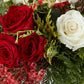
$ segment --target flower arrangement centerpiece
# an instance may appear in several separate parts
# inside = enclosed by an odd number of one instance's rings
[[[84,0],[0,0],[0,84],[84,84]]]

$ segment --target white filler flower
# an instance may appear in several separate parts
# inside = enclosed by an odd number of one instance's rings
[[[48,7],[50,8],[55,4],[55,0],[44,0],[43,3],[48,3]]]
[[[59,3],[64,2],[69,0],[56,0],[55,4],[56,3]]]
[[[6,2],[11,0],[3,0],[3,2]]]
[[[66,47],[67,47],[73,50],[74,51],[78,49],[79,48],[84,47],[84,18],[80,13],[80,12],[75,10],[71,10],[67,12],[65,13],[67,14],[64,14],[59,17],[58,17],[56,25],[57,25],[57,31],[60,36],[58,38],[61,42],[62,43],[66,45]]]
[[[68,0],[69,2],[74,4],[75,3],[79,1],[77,0]]]
[[[11,0],[14,2],[18,4],[19,3],[23,3],[24,4],[28,2],[28,0]]]
[[[71,3],[71,8],[75,8],[75,3],[79,1],[77,0],[69,0],[70,5]]]
[[[67,1],[71,3],[75,3],[79,0],[56,0],[56,3],[59,3]]]

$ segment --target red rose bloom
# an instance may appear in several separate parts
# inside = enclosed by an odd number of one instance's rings
[[[0,62],[1,64],[5,64],[6,66],[10,68],[11,67],[17,66],[18,64],[18,56],[17,47],[15,43],[14,44],[15,40],[13,36],[8,36],[10,35],[0,33]]]
[[[3,29],[5,33],[16,33],[18,31],[29,30],[33,30],[34,28],[33,23],[33,19],[32,15],[34,11],[32,11],[34,10],[30,8],[26,5],[21,5],[23,6],[11,6],[8,11],[7,14],[2,17],[1,21]]]
[[[46,43],[46,39],[42,36],[37,35],[39,34],[33,33],[31,35],[23,38],[20,38],[18,44],[19,44],[19,48],[20,52],[22,58],[28,62],[38,62],[40,58],[42,58],[44,54],[45,50],[44,51],[44,46]]]

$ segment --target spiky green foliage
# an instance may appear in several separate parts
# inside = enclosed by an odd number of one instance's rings
[[[56,41],[57,40],[53,40],[49,43],[48,43],[47,47],[48,45],[48,47],[46,51],[46,54],[44,56],[47,60],[49,63],[49,64],[53,64],[51,62],[53,57],[57,54],[58,54],[57,49],[56,45],[55,47]]]
[[[58,53],[56,52],[57,48],[56,45],[55,47],[56,43],[56,37],[58,36],[56,32],[56,28],[54,24],[51,19],[51,8],[47,15],[45,19],[46,20],[42,20],[37,13],[37,19],[35,19],[36,24],[37,22],[37,28],[38,26],[37,30],[39,30],[42,34],[40,35],[44,35],[48,40],[47,39],[48,43],[48,48],[47,48],[45,56],[44,56],[51,65],[51,61],[53,57]],[[51,39],[54,38],[53,40]]]
[[[39,30],[44,34],[47,39],[48,37],[49,42],[51,40],[52,36],[56,38],[57,34],[56,33],[56,29],[54,23],[53,24],[51,19],[50,21],[51,15],[50,16],[51,11],[52,10],[50,10],[47,15],[45,21],[40,18],[38,14],[37,15],[37,19],[35,19],[35,21]]]

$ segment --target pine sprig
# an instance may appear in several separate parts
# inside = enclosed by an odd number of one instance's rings
[[[51,8],[47,15],[46,20],[46,22],[45,27],[46,29],[48,25],[48,29],[47,29],[49,33],[50,31],[51,33],[54,37],[58,36],[56,34],[56,31],[54,31],[55,25],[54,27],[54,22],[53,24],[51,19],[50,21],[51,16],[50,12],[51,14]]]
[[[57,48],[56,46],[55,48],[56,40],[53,40],[49,43],[48,47],[49,46],[44,57],[45,57],[51,66],[52,62],[52,59],[57,53],[58,55]]]
[[[57,35],[55,30],[55,26],[53,22],[51,22],[53,21],[49,19],[51,19],[51,14],[50,16],[51,11],[52,10],[50,10],[47,15],[45,19],[46,20],[41,20],[41,19],[37,13],[37,19],[35,19],[35,21],[39,30],[46,36],[44,37],[47,37],[50,41],[52,37],[52,35],[55,39]]]

